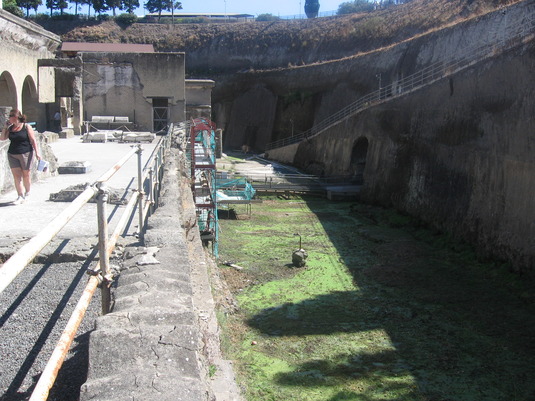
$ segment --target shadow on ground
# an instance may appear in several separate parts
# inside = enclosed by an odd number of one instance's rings
[[[343,353],[324,359],[305,360],[292,372],[277,374],[276,379],[282,385],[314,387],[330,386],[341,381],[367,377],[383,388],[382,394],[400,394],[400,377],[409,375],[414,378],[415,388],[402,390],[403,397],[387,399],[428,400],[535,400],[535,311],[530,283],[521,282],[520,278],[494,265],[477,263],[468,249],[464,247],[454,250],[425,241],[418,241],[411,235],[381,224],[381,217],[351,212],[348,203],[336,204],[309,199],[308,205],[318,218],[344,263],[350,271],[358,291],[342,291],[318,296],[295,303],[288,303],[264,310],[249,319],[247,324],[269,337],[300,337],[341,333],[356,333],[365,346],[372,332],[387,333],[385,341],[392,345],[374,350],[373,344],[359,352]],[[362,388],[340,393],[329,400],[378,400],[371,389]],[[363,259],[355,256],[356,251],[361,252],[364,248],[369,250],[370,257]],[[435,235],[427,231],[426,237]]]

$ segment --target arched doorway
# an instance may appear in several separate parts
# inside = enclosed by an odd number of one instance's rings
[[[0,106],[11,108],[18,108],[17,99],[17,95],[16,86],[14,81],[10,73],[5,70],[0,76]]]
[[[22,112],[26,115],[29,122],[35,122],[39,125],[38,129],[43,131],[45,127],[40,127],[40,124],[43,120],[40,110],[38,99],[37,91],[35,83],[31,76],[27,76],[24,81],[22,91]]]
[[[362,184],[363,180],[366,163],[368,148],[369,143],[367,137],[360,137],[356,142],[353,147],[351,157],[350,165],[349,169],[353,177],[352,181],[357,184]]]

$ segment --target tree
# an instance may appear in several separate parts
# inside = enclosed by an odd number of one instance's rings
[[[176,2],[172,0],[146,0],[145,7],[150,13],[154,13],[158,12],[158,22],[161,17],[161,13],[163,10],[172,11],[174,17],[174,9],[182,9],[182,6],[180,2]]]
[[[145,4],[145,8],[151,13],[159,12],[158,13],[158,21],[159,21],[161,17],[161,13],[164,8],[164,3],[168,0],[148,0]]]
[[[265,14],[261,14],[256,17],[256,21],[275,21],[280,20],[280,17],[274,15],[269,13],[263,13]]]
[[[17,0],[17,5],[22,8],[26,9],[26,17],[30,16],[29,15],[29,10],[32,9],[36,12],[37,12],[38,6],[42,4],[42,0]]]
[[[139,4],[139,0],[122,0],[123,4],[123,9],[129,14],[134,14],[134,10],[139,7],[140,3]]]
[[[12,14],[22,18],[24,15],[23,11],[21,9],[17,4],[15,0],[4,0],[3,5],[3,9],[8,12]]]
[[[108,9],[106,4],[105,1],[106,0],[91,0],[91,4],[95,12],[96,13],[100,14]]]
[[[112,14],[115,18],[116,14],[116,10],[118,7],[121,11],[122,9],[123,4],[122,0],[104,0],[104,2],[106,6],[107,9],[111,9],[112,10]]]
[[[66,0],[56,0],[56,9],[60,10],[60,14],[63,15],[64,13],[64,9],[68,8],[68,1]]]
[[[54,10],[59,10],[61,15],[63,15],[64,11],[64,9],[68,7],[68,3],[67,0],[46,0],[46,4],[45,2],[47,8],[50,9],[50,15],[52,16]]]
[[[56,8],[56,1],[54,0],[46,0],[46,6],[49,10],[50,8],[50,16],[52,16],[53,12]]]
[[[89,18],[90,14],[90,12],[92,5],[92,1],[90,0],[78,0],[80,5],[80,9],[83,5],[87,5],[88,7],[88,11],[87,13]]]
[[[318,15],[319,9],[320,7],[319,0],[306,0],[305,3],[304,9],[306,14],[308,18],[316,18]]]
[[[352,1],[346,2],[340,4],[338,8],[337,15],[350,14],[352,13],[367,12],[373,11],[375,8],[375,4],[366,0],[356,0]]]
[[[177,10],[182,9],[182,7],[181,2],[176,1],[172,0],[168,0],[168,3],[166,8],[164,9],[171,11],[172,15],[172,22],[174,25],[174,10],[177,9]]]

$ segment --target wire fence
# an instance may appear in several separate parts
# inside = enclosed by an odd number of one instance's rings
[[[426,86],[486,59],[495,56],[523,43],[527,39],[535,34],[535,18],[532,14],[524,22],[508,26],[501,37],[495,41],[476,48],[467,48],[454,59],[447,61],[442,60],[431,64],[417,72],[378,89],[360,98],[302,133],[266,144],[266,150],[278,148],[298,143],[306,139],[310,139],[331,127],[374,105],[399,97]]]

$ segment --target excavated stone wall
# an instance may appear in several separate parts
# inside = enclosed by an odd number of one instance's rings
[[[365,95],[382,87],[396,91],[403,90],[399,86],[400,80],[436,63],[461,57],[478,47],[500,42],[507,32],[533,15],[533,2],[523,2],[511,7],[469,20],[463,23],[395,44],[389,47],[338,60],[302,66],[261,71],[244,71],[234,74],[215,77],[217,83],[213,93],[213,120],[226,132],[224,145],[228,148],[236,148],[246,144],[258,151],[264,151],[264,144],[304,131]],[[242,121],[250,115],[268,129],[253,131]],[[249,101],[242,101],[245,96]]]
[[[530,240],[535,234],[532,187],[535,182],[535,166],[533,161],[535,100],[535,47],[532,34],[521,41],[505,42],[514,47],[502,54],[499,49],[488,58],[422,89],[374,106],[300,144],[266,152],[270,159],[292,163],[312,173],[329,175],[356,174],[359,168],[354,161],[362,150],[356,143],[367,143],[361,200],[391,207],[418,217],[432,226],[451,233],[476,245],[480,254],[510,261],[517,270],[534,271],[535,252]],[[308,128],[378,87],[379,76],[382,88],[397,90],[399,80],[439,61],[459,58],[484,45],[501,43],[507,30],[535,17],[534,2],[525,2],[445,30],[404,42],[383,51],[314,66],[259,73],[244,73],[238,86],[245,92],[258,92],[257,101],[267,99],[256,88],[260,87],[278,97],[274,122],[289,121],[289,115],[300,124],[298,133]],[[272,109],[255,107],[256,101],[230,105],[227,97],[226,109],[237,115],[255,113],[267,121]],[[238,146],[239,126],[227,118],[228,129],[234,133],[230,146]],[[273,141],[288,136],[289,123],[283,133],[275,122]],[[256,137],[255,143],[257,150],[268,139]],[[250,140],[244,133],[241,142]]]
[[[535,214],[531,189],[535,183],[535,162],[533,156],[535,148],[535,78],[532,72],[535,65],[535,43],[531,42],[491,61],[476,65],[448,79],[444,79],[429,87],[369,109],[301,144],[292,156],[287,149],[269,153],[279,159],[284,159],[312,172],[330,175],[353,173],[351,162],[357,141],[365,137],[369,143],[361,198],[366,201],[396,208],[419,218],[442,230],[453,233],[476,245],[481,253],[511,261],[517,270],[532,270],[535,265],[535,252],[531,240],[535,234]]]

